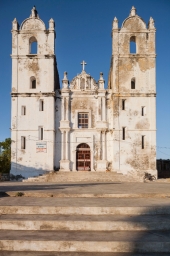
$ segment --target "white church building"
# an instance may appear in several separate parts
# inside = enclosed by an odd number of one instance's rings
[[[129,15],[124,21],[120,29],[118,25],[118,20],[114,17],[112,29],[112,52],[108,84],[106,90],[103,74],[99,73],[99,80],[97,81],[85,71],[86,61],[82,61],[82,72],[76,76],[69,82],[66,71],[60,86],[55,53],[55,24],[53,19],[49,19],[49,26],[47,30],[44,23],[40,18],[34,6],[29,17],[24,20],[20,26],[15,18],[13,22],[12,33],[12,90],[11,94],[12,100],[11,131],[12,146],[11,159],[11,174],[16,175],[21,175],[26,178],[40,175],[55,170],[61,172],[80,171],[103,172],[107,171],[125,174],[132,174],[148,172],[157,176],[156,163],[156,89],[155,66],[156,57],[155,50],[155,31],[154,20],[150,18],[148,25],[136,14],[136,10],[133,6]],[[136,46],[136,52],[130,53],[130,47],[132,41]],[[37,52],[32,54],[32,45],[37,42]]]

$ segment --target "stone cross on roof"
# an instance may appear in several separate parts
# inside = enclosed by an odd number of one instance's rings
[[[87,63],[83,60],[81,64],[83,67],[83,72],[85,69],[85,65],[87,65]]]

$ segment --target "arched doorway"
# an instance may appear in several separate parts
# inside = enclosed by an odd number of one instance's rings
[[[90,171],[91,167],[90,152],[90,148],[86,143],[82,143],[77,146],[76,155],[76,169],[79,171]]]

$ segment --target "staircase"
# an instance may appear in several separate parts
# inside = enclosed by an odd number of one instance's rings
[[[0,197],[0,256],[85,256],[170,256],[170,198],[152,198],[152,195],[147,199],[143,197],[130,198],[106,198],[108,197],[97,198],[92,196],[89,198],[73,198],[70,193],[70,197],[64,198],[58,198],[10,197]]]
[[[27,179],[23,180],[23,182],[53,182],[57,183],[72,182],[111,182],[131,182],[137,180],[139,181],[139,177],[132,177],[118,173],[114,172],[90,172],[84,171],[70,172],[63,172],[60,171],[56,172],[51,172],[47,174],[41,176],[35,177],[31,177]],[[141,181],[143,181],[143,178],[141,178]]]

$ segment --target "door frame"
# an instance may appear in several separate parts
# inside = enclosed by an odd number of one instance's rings
[[[89,164],[90,170],[86,170],[85,167],[86,159],[84,156],[84,161],[81,162],[84,162],[84,167],[82,171],[91,171],[91,152],[90,147],[87,143],[80,143],[78,146],[77,144],[76,151],[76,169],[77,171],[81,171],[82,170],[78,170],[78,151],[87,151],[89,154],[90,158],[87,159],[88,162],[90,162]],[[82,147],[81,148],[81,144],[83,146],[83,144],[87,145],[85,146],[87,147]],[[85,156],[86,153],[81,153]]]

